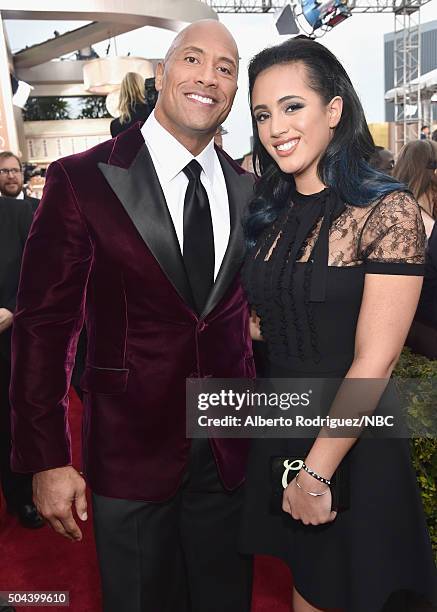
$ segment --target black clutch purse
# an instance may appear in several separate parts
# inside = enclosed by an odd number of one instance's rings
[[[303,461],[302,457],[281,456],[271,457],[271,498],[270,509],[272,513],[277,514],[282,512],[282,508],[283,494],[284,490],[297,474],[302,467]],[[348,509],[350,500],[349,483],[349,465],[347,459],[344,459],[337,469],[332,478],[330,487],[332,496],[332,510],[340,512]]]

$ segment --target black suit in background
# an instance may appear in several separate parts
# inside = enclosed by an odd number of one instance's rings
[[[33,213],[39,200],[32,198],[23,200],[12,198],[0,197],[0,308],[5,308],[14,313],[23,251],[32,221]],[[4,496],[9,509],[14,510],[18,507],[32,503],[32,475],[12,473],[10,467],[10,451],[11,445],[9,391],[10,373],[10,349],[11,327],[0,334],[0,479]]]
[[[24,198],[24,202],[28,203],[30,205],[33,212],[33,214],[36,210],[40,202],[40,199],[33,197],[29,196],[25,196]]]
[[[433,230],[429,238],[427,247],[425,271],[424,281],[418,307],[410,330],[405,344],[414,352],[433,360],[437,360],[437,223],[435,223]]]
[[[429,238],[427,247],[425,271],[424,282],[417,311],[416,315],[416,319],[427,324],[437,331],[437,223],[435,223],[433,230]]]

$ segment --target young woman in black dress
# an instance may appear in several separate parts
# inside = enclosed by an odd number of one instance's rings
[[[244,228],[251,247],[242,274],[253,313],[253,336],[267,342],[269,377],[314,378],[389,379],[404,343],[419,298],[423,273],[425,234],[419,208],[412,196],[399,182],[369,167],[367,161],[374,149],[361,104],[343,67],[323,45],[300,37],[261,52],[252,60],[249,70],[250,99],[254,130],[254,160],[260,177]],[[393,595],[410,592],[433,598],[436,574],[422,507],[409,456],[408,440],[363,436],[358,439],[319,437],[315,439],[254,440],[248,470],[246,508],[242,537],[242,552],[275,555],[288,563],[293,573],[293,611],[302,612],[336,609],[345,612],[380,612]],[[312,474],[302,469],[284,491],[282,515],[270,512],[272,456],[303,456]],[[340,513],[332,512],[329,481],[343,461],[349,464],[350,508]],[[374,398],[368,409],[375,410],[379,400]],[[396,612],[403,610],[400,603],[394,604]]]

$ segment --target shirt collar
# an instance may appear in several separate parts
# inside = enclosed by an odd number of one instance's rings
[[[214,145],[214,139],[212,139],[208,144],[196,158],[202,167],[210,183],[213,183],[214,171],[214,164],[216,155]]]
[[[159,123],[153,111],[140,129],[147,146],[151,151],[160,168],[160,174],[164,180],[169,182],[177,176],[189,162],[195,159],[198,161],[210,182],[213,182],[215,153],[213,138],[197,157],[195,157],[171,134]]]
[[[25,192],[21,191],[20,192],[16,197],[16,199],[24,200],[24,193]]]

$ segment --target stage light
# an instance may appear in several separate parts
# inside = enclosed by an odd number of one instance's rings
[[[321,2],[318,0],[302,0],[301,3],[303,16],[313,29],[314,30],[324,27],[330,28],[334,27],[347,18],[351,16],[351,11],[346,0],[328,0]]]
[[[276,14],[275,19],[275,23],[277,30],[280,35],[293,35],[299,33],[299,29],[295,19],[293,10],[290,4],[287,4]]]

